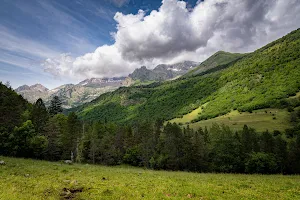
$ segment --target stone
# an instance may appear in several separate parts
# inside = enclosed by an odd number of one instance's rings
[[[65,164],[69,164],[70,165],[74,163],[70,160],[65,160],[64,162]]]

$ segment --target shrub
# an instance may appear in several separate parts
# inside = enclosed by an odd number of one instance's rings
[[[251,173],[268,174],[276,172],[277,168],[276,160],[273,154],[269,154],[260,152],[254,152],[250,154],[248,159],[245,165],[245,169],[246,173]]]

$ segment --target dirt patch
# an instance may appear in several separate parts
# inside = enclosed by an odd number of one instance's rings
[[[62,197],[60,198],[61,200],[68,199],[74,199],[78,193],[84,192],[83,191],[83,187],[78,187],[80,188],[63,188],[63,190],[60,195]]]

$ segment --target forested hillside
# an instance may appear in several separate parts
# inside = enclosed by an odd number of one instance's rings
[[[207,104],[198,117],[198,120],[213,118],[227,113],[232,110],[247,111],[270,107],[279,108],[299,105],[298,100],[291,102],[284,100],[288,97],[296,94],[300,88],[300,30],[299,29],[283,37],[252,53],[247,54],[240,58],[227,63],[226,67],[220,67],[218,71],[213,70],[206,73],[162,83],[156,83],[145,86],[140,86],[125,88],[121,88],[114,92],[104,94],[90,103],[81,106],[72,110],[77,112],[81,119],[89,121],[111,121],[121,123],[144,119],[156,119],[160,118],[167,120],[177,117],[180,117],[205,104]]]
[[[26,110],[30,108],[31,105],[20,95],[19,95],[10,88],[9,88],[0,82],[0,131],[6,130],[10,130],[16,126],[20,125],[21,124],[23,119],[26,118]]]

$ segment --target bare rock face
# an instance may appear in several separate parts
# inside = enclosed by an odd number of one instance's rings
[[[177,77],[185,74],[189,71],[193,69],[201,63],[190,61],[184,61],[184,62],[172,64],[161,64],[156,66],[153,70],[149,69],[148,69],[144,66],[135,70],[132,74],[128,76],[134,80],[147,81],[163,81],[173,79]]]
[[[26,90],[30,90],[30,87],[28,85],[25,85],[21,86],[14,90],[17,92],[25,91]]]
[[[30,102],[33,103],[39,98],[43,98],[42,99],[46,97],[48,92],[48,88],[47,88],[40,84],[36,84],[31,86],[25,85],[21,86],[14,90],[21,95]]]
[[[128,77],[122,82],[122,86],[123,86],[127,87],[132,85],[133,83],[134,85],[134,80],[132,78]]]

